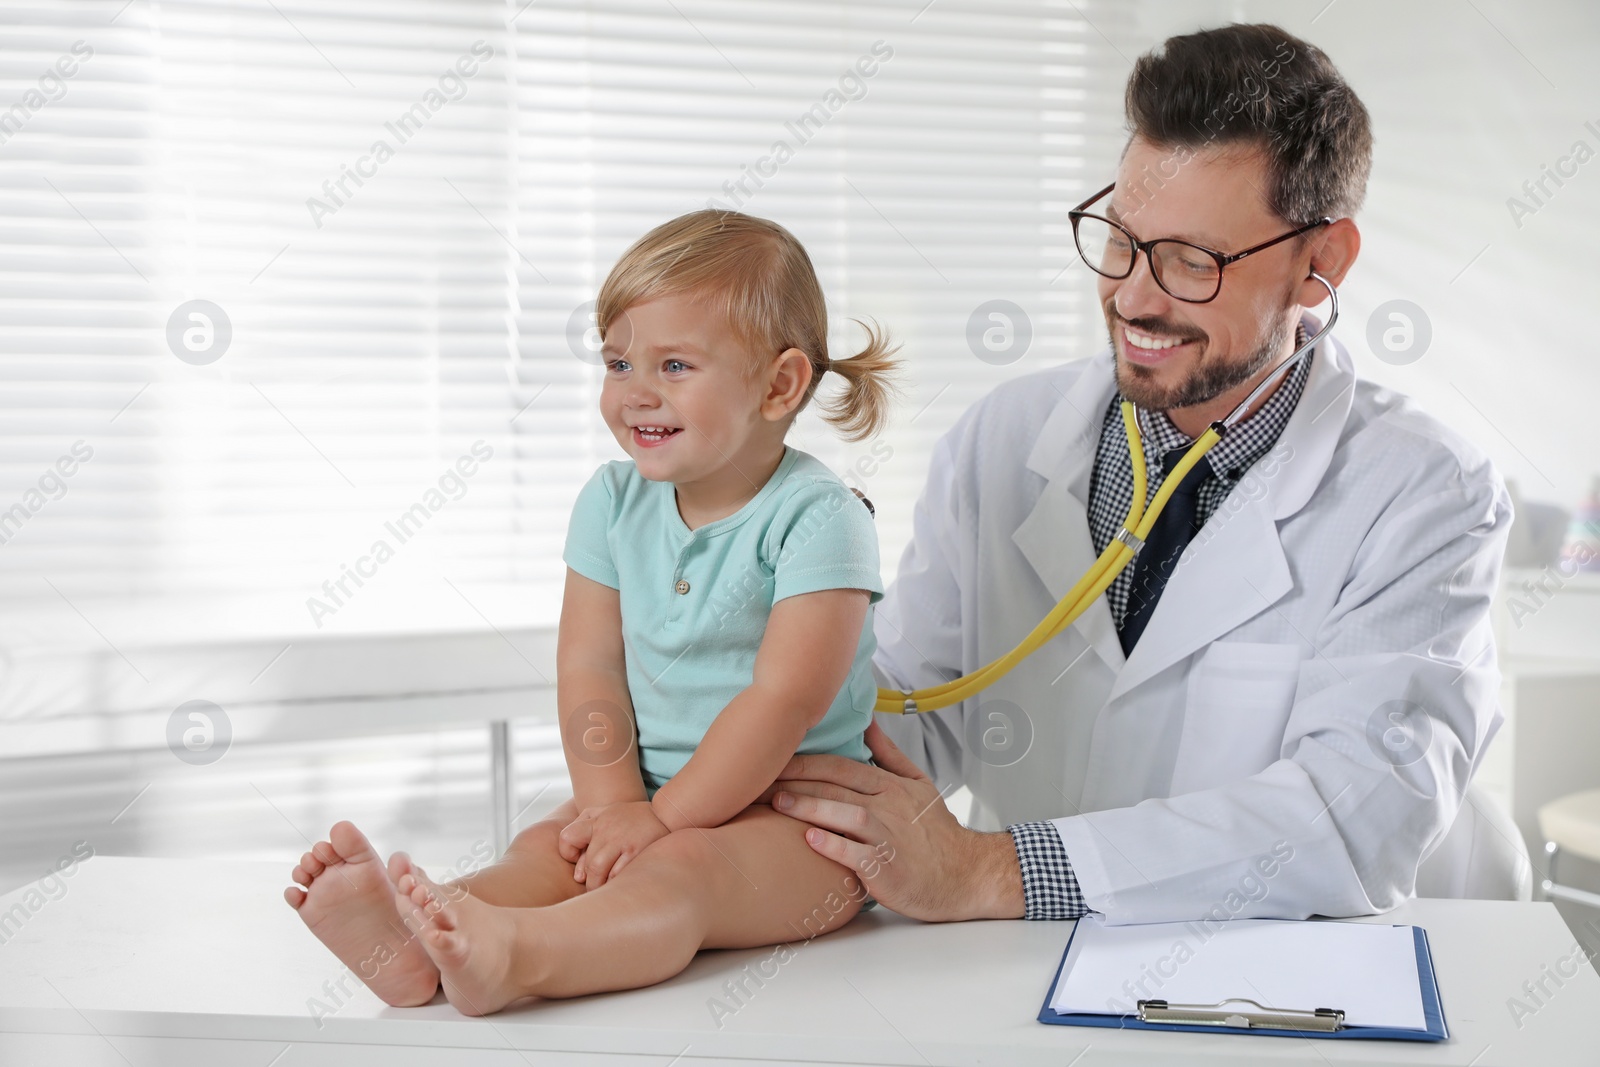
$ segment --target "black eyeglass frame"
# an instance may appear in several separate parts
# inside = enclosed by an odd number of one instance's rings
[[[1069,211],[1075,246],[1085,264],[1102,276],[1116,280],[1127,278],[1132,274],[1140,251],[1144,251],[1152,277],[1164,292],[1178,300],[1191,303],[1206,303],[1215,299],[1220,292],[1225,267],[1243,258],[1319,227],[1332,224],[1332,217],[1324,217],[1244,250],[1231,254],[1223,253],[1178,238],[1160,238],[1141,242],[1126,227],[1103,216],[1085,211],[1089,206],[1115,189],[1114,182]],[[1153,246],[1163,243],[1182,245],[1207,255],[1217,263],[1216,286],[1211,295],[1202,299],[1181,296],[1168,288],[1162,280],[1153,257]],[[1133,248],[1127,272],[1112,274],[1094,265],[1082,247],[1079,237],[1079,221],[1087,217],[1113,227],[1126,235]]]

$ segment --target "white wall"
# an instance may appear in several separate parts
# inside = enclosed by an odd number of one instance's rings
[[[1590,0],[1381,2],[1377,0],[1181,3],[1141,0],[1137,28],[1147,49],[1170,35],[1234,21],[1271,21],[1325,50],[1369,108],[1374,122],[1375,158],[1367,201],[1357,219],[1363,230],[1362,256],[1341,290],[1343,313],[1337,334],[1355,355],[1360,373],[1415,396],[1427,409],[1483,447],[1526,497],[1574,507],[1600,472],[1600,428],[1591,409],[1600,388],[1600,337],[1594,312],[1600,275],[1600,70],[1593,59],[1600,42],[1600,6]],[[1368,319],[1391,298],[1418,304],[1432,325],[1432,344],[1417,362],[1397,366],[1378,359],[1366,341]],[[1581,142],[1595,155],[1569,179],[1518,225],[1506,205],[1522,188]]]

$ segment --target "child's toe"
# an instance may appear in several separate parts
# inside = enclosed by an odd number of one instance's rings
[[[378,858],[369,840],[353,823],[346,820],[336,823],[330,830],[328,839],[332,849],[346,862],[366,862]]]
[[[430,928],[424,935],[433,949],[438,953],[441,960],[447,964],[456,964],[464,953],[466,946],[465,939],[455,931]]]

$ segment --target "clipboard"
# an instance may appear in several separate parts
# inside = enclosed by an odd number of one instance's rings
[[[1160,999],[1140,999],[1134,1013],[1096,1012],[1059,1012],[1050,1007],[1064,974],[1074,940],[1084,924],[1076,924],[1048,989],[1037,1020],[1047,1024],[1122,1029],[1296,1037],[1322,1039],[1374,1039],[1440,1042],[1449,1036],[1426,932],[1422,927],[1411,926],[1425,1029],[1346,1024],[1343,1011],[1336,1005],[1268,1006],[1249,998],[1237,997],[1211,1004],[1170,1003]],[[1288,922],[1311,920],[1278,920]]]

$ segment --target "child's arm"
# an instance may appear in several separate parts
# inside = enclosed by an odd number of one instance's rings
[[[863,589],[840,588],[800,594],[780,599],[772,608],[753,671],[752,684],[737,695],[719,714],[683,769],[658,790],[651,802],[657,818],[670,830],[720,825],[756,800],[792,757],[807,731],[822,720],[849,676],[870,604],[870,593]]]
[[[557,667],[558,711],[564,752],[579,810],[627,801],[647,800],[635,742],[634,713],[626,679],[619,591],[568,568],[558,634]]]

